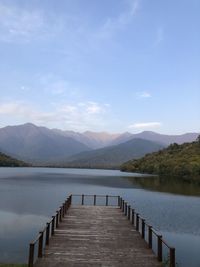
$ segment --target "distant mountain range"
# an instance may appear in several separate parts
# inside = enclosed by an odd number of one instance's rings
[[[86,152],[83,152],[68,159],[69,163],[63,165],[67,167],[96,168],[117,168],[124,162],[134,158],[136,159],[141,157],[148,153],[150,153],[162,149],[164,146],[155,142],[137,138],[128,141],[120,144]]]
[[[0,151],[19,159],[30,163],[39,164],[47,164],[50,162],[57,162],[62,161],[72,155],[85,151],[90,150],[90,148],[82,143],[81,143],[70,137],[64,136],[44,127],[38,127],[32,124],[28,123],[23,125],[17,126],[10,126],[0,129]]]
[[[164,135],[153,132],[146,131],[138,134],[132,134],[128,132],[120,134],[112,134],[104,132],[88,132],[80,133],[72,131],[65,131],[57,129],[49,129],[45,127],[39,127],[30,123],[16,126],[8,126],[0,129],[0,151],[8,155],[33,164],[40,165],[63,165],[78,164],[80,167],[80,161],[85,166],[102,166],[105,161],[107,166],[116,166],[132,158],[137,158],[143,156],[144,154],[159,150],[161,148],[175,142],[179,144],[195,141],[199,133],[189,133],[181,135]]]
[[[104,132],[95,132],[87,131],[83,133],[80,133],[72,131],[64,131],[56,129],[53,129],[54,132],[63,136],[72,138],[79,142],[83,143],[84,144],[92,149],[96,149],[108,146],[112,144],[112,142],[121,136],[121,134],[112,134]]]
[[[144,131],[142,132],[137,134],[125,133],[115,139],[112,143],[113,145],[117,144],[130,140],[134,138],[139,138],[152,141],[157,142],[164,145],[165,146],[167,146],[173,143],[182,144],[186,142],[192,142],[196,140],[199,134],[200,133],[188,133],[180,135],[168,135],[160,134],[155,132],[149,131]]]

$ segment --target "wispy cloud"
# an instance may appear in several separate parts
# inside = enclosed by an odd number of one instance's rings
[[[152,96],[149,92],[145,91],[141,91],[143,92],[138,92],[137,95],[138,98],[151,98]]]
[[[87,102],[78,103],[54,104],[51,110],[53,111],[46,112],[29,104],[25,102],[16,102],[0,103],[0,118],[9,118],[15,121],[20,121],[21,123],[29,121],[40,125],[44,125],[50,127],[57,127],[65,129],[75,130],[80,131],[90,129],[101,129],[106,123],[106,116],[108,109],[107,104],[103,104],[92,101],[85,101]]]
[[[89,114],[103,114],[105,111],[107,107],[107,104],[101,105],[99,103],[90,101],[89,102],[83,103],[79,103],[78,106],[85,108],[85,109],[88,115]]]
[[[154,46],[158,46],[164,39],[164,31],[163,27],[158,27],[158,29],[156,31],[156,36],[154,42]]]
[[[130,13],[133,15],[135,15],[138,11],[140,7],[140,2],[142,1],[138,0],[129,0],[130,9]]]
[[[42,90],[49,95],[50,94],[54,96],[62,96],[75,97],[76,97],[77,100],[82,94],[80,89],[76,86],[75,86],[69,81],[58,75],[52,74],[53,73],[49,73],[44,75],[36,75],[36,80],[38,81],[38,85],[41,89]]]
[[[35,39],[43,39],[50,36],[54,35],[55,29],[58,31],[59,25],[59,19],[52,21],[45,14],[42,10],[38,9],[28,9],[20,6],[20,7],[14,4],[6,4],[0,3],[0,41],[9,42],[29,42]]]
[[[140,0],[129,0],[128,2],[127,9],[120,13],[118,16],[114,17],[108,17],[104,23],[95,34],[96,37],[101,38],[106,38],[110,37],[119,30],[123,30],[126,25],[130,24],[137,13],[139,9],[140,4]]]
[[[133,129],[146,129],[157,128],[161,126],[163,124],[160,122],[146,122],[142,123],[137,123],[129,125],[128,128]]]

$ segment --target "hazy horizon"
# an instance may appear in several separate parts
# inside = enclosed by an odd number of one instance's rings
[[[55,130],[68,131],[72,131],[72,132],[84,134],[84,133],[89,132],[100,134],[100,133],[104,134],[103,133],[111,135],[118,135],[126,133],[135,134],[139,134],[145,132],[150,132],[163,135],[180,135],[196,133],[200,133],[200,131],[198,132],[190,132],[176,133],[176,134],[172,132],[173,133],[160,133],[159,131],[153,130],[154,131],[146,130],[142,130],[134,133],[130,131],[122,132],[118,132],[104,131],[106,130],[100,131],[91,130],[79,131],[71,130],[59,128],[52,128],[47,126],[41,125],[36,124],[31,122],[27,122],[23,123],[15,124],[11,125],[7,125],[0,127],[0,129],[7,127],[24,126],[22,125],[32,124],[37,127],[44,127],[50,130]]]
[[[189,1],[128,0],[74,1],[64,0],[56,1],[14,0],[10,1],[0,0],[0,88],[1,92],[0,107],[0,127],[22,124],[28,122],[47,127],[80,132],[86,131],[119,133],[124,132],[138,133],[144,131],[152,131],[164,134],[181,134],[191,132],[200,132],[200,78],[199,74],[200,64],[200,36],[199,31],[200,19],[199,15],[200,1],[194,0]]]

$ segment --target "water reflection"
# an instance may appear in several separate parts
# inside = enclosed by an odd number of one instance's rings
[[[44,216],[28,215],[20,215],[15,213],[0,211],[0,219],[1,217],[0,226],[0,262],[25,262],[27,258],[28,251],[28,247],[27,245],[36,233],[38,233],[38,226],[43,225],[48,221],[48,217]]]
[[[200,185],[199,183],[189,182],[185,181],[180,178],[172,177],[164,177],[155,176],[151,177],[128,177],[124,178],[128,180],[136,187],[139,187],[145,189],[160,192],[164,192],[189,196],[200,196]]]
[[[61,169],[35,168],[12,169],[6,168],[0,170],[0,262],[26,262],[28,253],[28,244],[54,213],[63,201],[70,193],[79,194],[101,194],[120,195],[124,198],[156,228],[161,231],[172,246],[176,246],[178,258],[179,266],[184,267],[200,267],[200,255],[196,248],[200,241],[200,230],[199,226],[200,216],[200,197],[200,189],[198,185],[184,183],[179,180],[170,179],[164,180],[158,177],[144,177],[140,175],[137,177],[131,177],[133,174],[120,173],[119,171],[113,171]],[[190,266],[186,258],[190,258]],[[190,246],[183,246],[183,243]]]

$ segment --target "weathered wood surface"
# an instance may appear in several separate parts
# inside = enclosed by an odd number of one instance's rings
[[[55,230],[55,235],[50,240],[50,245],[45,248],[44,257],[38,260],[34,266],[37,267],[65,267],[78,266],[82,267],[93,266],[97,267],[100,266],[132,267],[159,267],[163,265],[157,261],[156,257],[148,247],[147,243],[141,238],[141,236],[122,213],[119,208],[114,207],[88,206],[71,206],[67,214],[60,225],[58,229]]]

